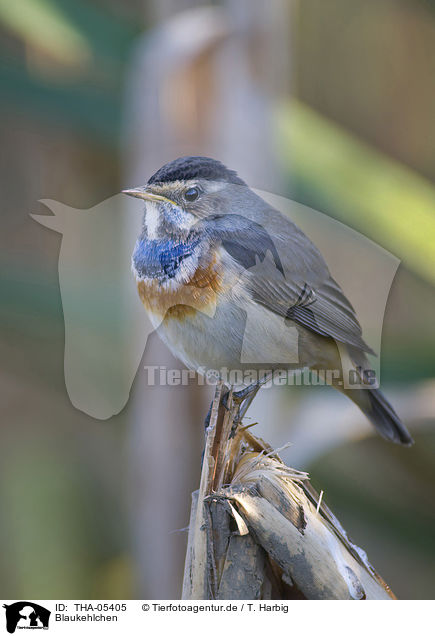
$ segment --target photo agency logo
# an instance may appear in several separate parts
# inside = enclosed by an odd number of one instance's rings
[[[43,629],[47,630],[49,626],[49,621],[51,612],[47,609],[35,603],[27,601],[20,601],[9,605],[4,604],[6,619],[6,628],[9,633],[13,634],[16,630],[27,629],[35,630],[38,629]]]
[[[273,386],[330,386],[336,383],[344,387],[343,374],[342,369],[323,369],[315,371],[306,368],[293,370],[270,368],[266,369],[236,368],[230,369],[226,367],[216,369],[201,367],[194,371],[187,369],[173,369],[163,365],[145,365],[147,386],[189,386],[194,380],[198,386],[215,386],[221,381],[232,387],[240,387],[259,384],[262,388],[269,388]],[[362,386],[376,388],[379,383],[374,369],[363,369],[359,367],[349,369],[346,381],[346,387],[360,388]]]
[[[272,384],[332,384],[348,389],[377,386],[379,378],[379,351],[386,302],[399,260],[362,235],[330,217],[277,195],[254,191],[268,213],[252,218],[247,214],[215,214],[196,218],[189,224],[178,208],[172,209],[163,201],[163,211],[143,200],[118,194],[88,210],[78,210],[52,200],[42,200],[53,215],[31,215],[37,222],[62,234],[59,256],[59,279],[65,326],[64,378],[70,399],[77,408],[98,419],[106,419],[119,412],[126,403],[149,336],[155,331],[190,371],[149,366],[149,384],[188,384],[198,371],[200,384],[225,380],[236,386],[260,378],[264,370],[273,371]],[[176,242],[160,233],[159,226],[174,222],[183,234]],[[247,196],[245,187],[234,185],[231,200],[240,202]],[[321,368],[314,369],[319,344],[327,359]]]

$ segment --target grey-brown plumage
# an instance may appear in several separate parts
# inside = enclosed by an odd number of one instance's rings
[[[366,354],[374,353],[363,340],[362,331],[353,307],[331,275],[320,252],[299,228],[257,195],[231,170],[214,160],[201,157],[188,157],[176,160],[160,169],[145,187],[126,192],[147,201],[143,231],[138,240],[133,258],[133,267],[143,295],[158,281],[159,294],[172,296],[176,305],[188,304],[180,294],[200,280],[209,281],[209,289],[213,291],[193,313],[168,311],[162,316],[153,318],[160,325],[160,334],[173,352],[192,368],[240,368],[242,350],[247,358],[257,355],[261,362],[268,363],[271,352],[285,353],[292,362],[272,364],[272,368],[295,368],[308,367],[315,371],[340,369],[340,376],[333,379],[331,384],[352,399],[361,409],[384,438],[406,445],[412,444],[412,438],[389,403],[377,388],[369,388],[364,374],[370,367]],[[343,381],[345,363],[349,366],[365,388],[351,388]],[[255,326],[253,332],[246,329],[245,315]],[[212,271],[219,274],[212,282]]]

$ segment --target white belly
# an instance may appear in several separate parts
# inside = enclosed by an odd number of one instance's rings
[[[287,321],[248,299],[242,301],[238,299],[237,305],[233,302],[221,302],[213,318],[199,311],[182,322],[170,319],[163,322],[158,331],[160,336],[174,354],[189,368],[203,374],[216,371],[220,376],[224,376],[226,371],[240,369],[246,375],[246,370],[272,370],[278,368],[301,368],[307,365],[307,359],[299,360],[299,347],[300,331],[291,321]],[[240,384],[251,383],[247,381]]]

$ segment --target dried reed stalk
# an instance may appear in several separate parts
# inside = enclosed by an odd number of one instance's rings
[[[193,493],[183,587],[183,599],[395,599],[393,593],[370,564],[365,553],[350,541],[341,525],[310,485],[307,474],[288,467],[281,461],[277,452],[250,432],[249,427],[234,424],[239,410],[230,392],[225,407],[222,402],[222,386],[218,386],[215,393],[207,435],[199,490]]]

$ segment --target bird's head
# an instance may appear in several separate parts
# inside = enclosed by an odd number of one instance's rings
[[[147,238],[153,240],[174,237],[182,239],[188,235],[192,227],[197,221],[211,215],[233,213],[235,195],[239,189],[248,190],[247,186],[237,175],[235,171],[227,169],[222,163],[211,158],[190,156],[176,159],[163,166],[150,178],[145,186],[124,190],[125,194],[145,200],[144,228]]]
[[[235,171],[227,169],[221,162],[207,157],[181,157],[163,166],[150,178],[145,186],[122,191],[126,194],[141,199],[145,202],[144,223],[133,254],[133,270],[137,279],[156,279],[161,283],[170,281],[172,285],[190,280],[197,267],[212,257],[211,244],[216,242],[207,219],[233,214],[237,210],[250,191],[246,184],[238,177]]]

